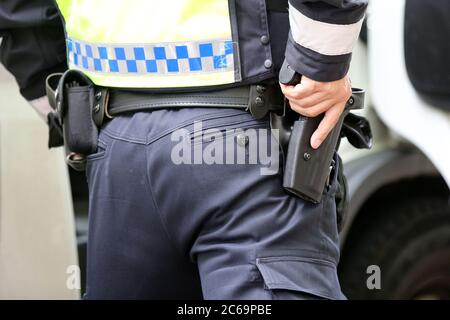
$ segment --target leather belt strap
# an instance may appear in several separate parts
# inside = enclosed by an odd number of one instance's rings
[[[113,117],[122,113],[165,109],[172,108],[187,108],[191,107],[200,108],[231,108],[247,110],[257,119],[263,118],[270,111],[277,112],[283,110],[283,97],[277,85],[266,86],[260,85],[245,86],[214,91],[193,93],[153,93],[112,89],[109,90],[109,100],[105,111],[107,117]]]
[[[141,92],[110,89],[108,113],[112,116],[125,112],[136,112],[144,110],[157,109],[191,107],[215,107],[219,108],[223,107],[232,108],[245,109],[248,107],[249,95],[249,90],[245,87],[218,91],[201,93],[186,93],[168,94],[160,93],[156,94]]]

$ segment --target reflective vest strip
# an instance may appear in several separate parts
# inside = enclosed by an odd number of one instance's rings
[[[302,46],[324,55],[336,56],[337,55],[343,55],[351,53],[356,42],[364,19],[363,18],[355,23],[346,25],[325,23],[320,21],[314,20],[306,16],[290,4],[289,11],[292,36],[296,43]]]
[[[118,45],[89,43],[69,38],[67,42],[69,61],[69,66],[94,73],[100,73],[125,74],[130,76],[149,75],[155,76],[197,74],[227,72],[235,70],[234,45],[231,40],[220,40],[193,42],[152,44],[138,45],[128,44]]]

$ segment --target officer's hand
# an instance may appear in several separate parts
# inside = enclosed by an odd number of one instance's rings
[[[43,96],[43,97],[33,100],[29,101],[30,104],[40,117],[41,119],[47,123],[48,114],[53,111],[52,107],[51,107],[49,102],[47,96]]]
[[[312,80],[302,75],[301,83],[295,86],[288,86],[281,84],[281,88],[284,94],[289,101],[292,109],[298,113],[308,117],[315,117],[325,112],[324,117],[319,126],[312,136],[311,141],[312,148],[317,149],[332,130],[338,121],[344,109],[346,104],[352,93],[350,80],[348,76],[344,77],[343,79],[331,82],[320,82]]]

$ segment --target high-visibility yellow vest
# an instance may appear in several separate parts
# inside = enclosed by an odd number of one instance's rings
[[[198,87],[228,84],[240,81],[240,75],[237,43],[233,41],[229,4],[229,0],[57,0],[58,7],[64,19],[67,38],[67,53],[70,68],[81,70],[96,84],[102,86],[128,88],[180,88]]]

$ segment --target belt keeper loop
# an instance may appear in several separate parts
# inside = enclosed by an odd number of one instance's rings
[[[109,91],[107,91],[104,104],[104,114],[108,119],[112,119],[115,117],[109,113]]]
[[[249,104],[248,109],[254,118],[258,120],[264,118],[268,114],[269,110],[268,101],[271,99],[268,99],[266,86],[258,84],[258,85],[250,85]]]

